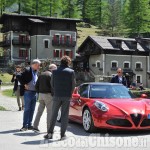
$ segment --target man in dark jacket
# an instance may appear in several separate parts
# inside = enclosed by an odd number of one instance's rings
[[[117,75],[115,76],[111,79],[111,83],[119,83],[125,85],[123,86],[127,86],[127,81],[125,77],[124,75],[123,77],[123,73],[121,68],[118,68],[117,71]]]
[[[52,139],[54,127],[56,122],[57,115],[60,108],[61,106],[61,117],[62,115],[61,122],[61,139],[63,139],[66,137],[65,133],[67,128],[68,120],[69,109],[70,101],[73,91],[75,87],[75,74],[73,70],[69,68],[70,63],[71,65],[71,61],[70,57],[66,56],[63,56],[61,60],[61,64],[59,68],[58,69],[53,71],[51,79],[51,83],[53,90],[54,93],[52,107],[52,114],[51,118],[50,127],[47,135],[44,136],[45,139]]]
[[[21,84],[17,79],[16,77],[18,73],[19,74],[20,74],[22,69],[23,68],[19,65],[16,66],[16,71],[13,75],[11,82],[13,83],[14,81],[14,86],[13,91],[15,92],[17,99],[17,103],[19,108],[19,112],[20,111],[24,109],[24,96],[23,98],[24,92],[24,86],[22,85]],[[21,102],[20,103],[20,98],[21,100]],[[22,102],[22,105],[21,107],[21,103]]]
[[[41,62],[37,59],[33,60],[33,61],[31,65],[32,66],[27,68],[19,75],[17,75],[17,78],[22,85],[24,85],[25,89],[24,94],[24,108],[23,123],[23,127],[19,130],[22,131],[31,130],[33,129],[32,122],[34,112],[37,98],[36,93],[36,91],[35,86],[38,78],[37,74],[40,67]]]
[[[33,126],[33,130],[36,132],[39,132],[40,130],[38,128],[40,120],[41,117],[46,106],[47,112],[47,133],[50,126],[51,109],[52,94],[51,83],[50,85],[51,81],[51,77],[52,71],[57,69],[57,66],[55,64],[51,64],[49,67],[49,70],[41,73],[41,74],[38,78],[36,85],[36,90],[38,94],[39,92],[39,104],[37,113],[35,119]]]

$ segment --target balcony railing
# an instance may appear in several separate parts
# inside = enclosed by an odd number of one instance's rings
[[[71,47],[75,47],[76,45],[76,41],[71,41],[73,42],[68,41],[64,42],[65,41],[52,40],[52,45],[55,46],[62,46]]]
[[[5,40],[7,41],[1,41],[0,43],[0,47],[5,47],[10,46],[11,42],[10,40]]]
[[[21,41],[18,39],[13,39],[12,42],[13,45],[30,45],[31,43],[31,41],[30,40],[26,41]]]
[[[135,71],[143,71],[143,68],[136,68]]]

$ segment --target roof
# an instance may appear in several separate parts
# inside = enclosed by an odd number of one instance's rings
[[[4,23],[3,22],[6,17],[24,17],[32,19],[48,20],[55,20],[70,21],[76,22],[80,22],[83,20],[72,18],[59,18],[55,17],[41,16],[32,15],[20,14],[12,14],[14,13],[10,14],[4,13],[0,18],[0,23]]]
[[[131,46],[130,48],[128,43],[131,42],[137,42],[137,49],[140,52],[145,52],[147,51],[146,47],[145,50],[142,45],[140,44],[142,43],[138,43],[139,42],[135,39],[131,38],[113,37],[99,36],[88,36],[86,40],[83,42],[79,48],[79,53],[81,49],[82,52],[82,47],[86,42],[89,39],[93,41],[99,48],[104,50],[107,51],[113,50],[118,51],[122,49],[124,51],[135,51],[136,49],[131,49]],[[121,48],[116,48],[112,42],[114,40],[121,40]]]

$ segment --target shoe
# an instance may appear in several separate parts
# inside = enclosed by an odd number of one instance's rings
[[[21,111],[22,110],[20,106],[18,111]]]
[[[53,138],[53,134],[51,133],[46,134],[48,135],[44,135],[44,139],[52,139]]]
[[[31,126],[27,128],[29,129],[27,130],[33,130],[33,126]]]
[[[23,127],[19,130],[22,131],[27,131],[29,129],[25,127]]]
[[[62,134],[60,140],[66,140],[67,138],[68,137],[64,134],[63,136]]]
[[[39,132],[41,131],[37,128],[33,128],[32,130],[38,133]]]

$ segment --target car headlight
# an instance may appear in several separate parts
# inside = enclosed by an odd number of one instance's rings
[[[108,109],[107,105],[102,102],[96,101],[94,104],[97,108],[104,112],[108,111]]]

